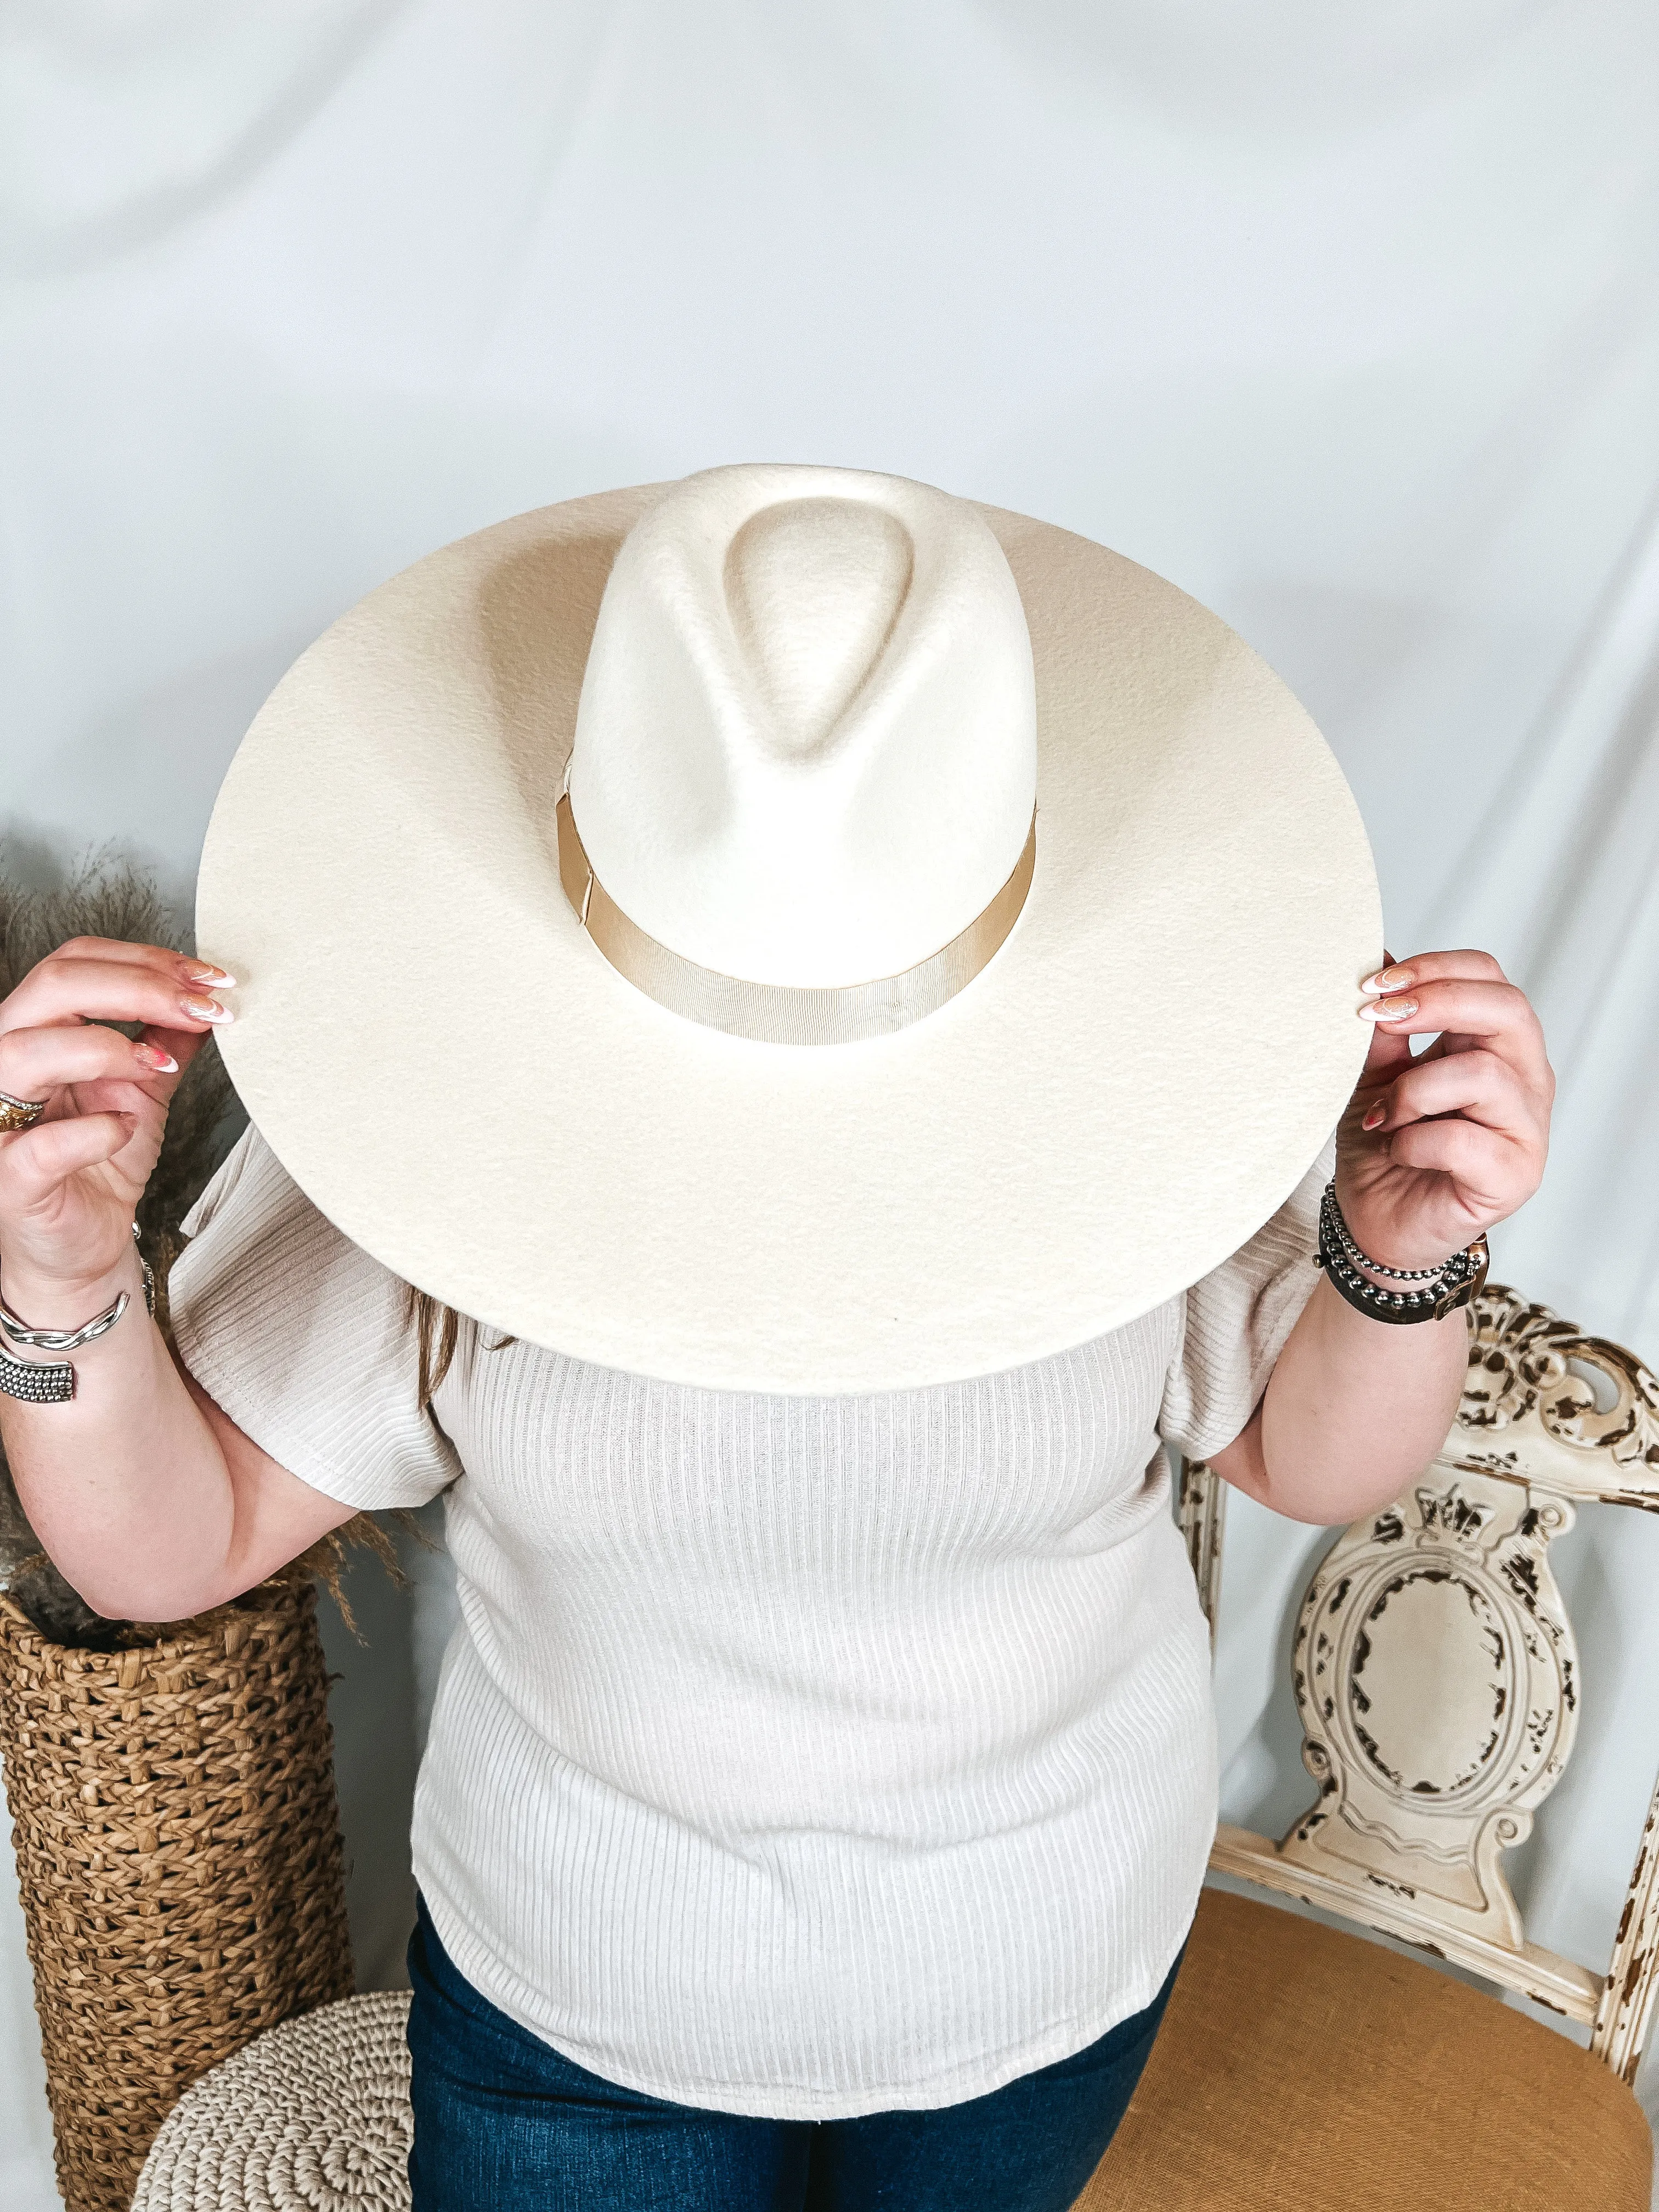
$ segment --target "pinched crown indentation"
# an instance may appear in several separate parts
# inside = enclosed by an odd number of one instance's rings
[[[734,635],[781,751],[799,757],[817,751],[829,740],[878,662],[908,594],[915,563],[914,544],[902,522],[880,505],[854,499],[815,497],[775,502],[760,508],[733,535],[724,564],[724,590]]]

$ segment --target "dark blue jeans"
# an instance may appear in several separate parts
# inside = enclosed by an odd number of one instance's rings
[[[407,1955],[413,1994],[409,2023],[415,2133],[409,2164],[415,2212],[1069,2212],[1114,2133],[1146,2061],[1186,1946],[1152,2002],[1081,2051],[957,2106],[817,2122],[730,2115],[667,2102],[608,2081],[577,2065],[491,2006],[442,1951],[422,1900]]]

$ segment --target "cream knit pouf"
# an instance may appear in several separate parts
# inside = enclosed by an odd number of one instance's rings
[[[410,2198],[405,2163],[413,2132],[409,2098],[410,2062],[404,2035],[409,2003],[406,1991],[361,1995],[327,2005],[268,2030],[193,2084],[167,2118],[146,2159],[132,2202],[132,2212],[407,2212]]]

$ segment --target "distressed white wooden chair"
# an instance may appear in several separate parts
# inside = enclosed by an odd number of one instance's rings
[[[1631,1354],[1494,1285],[1473,1308],[1469,1373],[1455,1425],[1436,1462],[1394,1504],[1346,1528],[1323,1557],[1304,1595],[1293,1647],[1293,1684],[1316,1797],[1280,1841],[1222,1824],[1211,1867],[1417,1946],[1591,2028],[1588,2050],[1484,1990],[1378,1944],[1251,1897],[1206,1887],[1161,2033],[1127,2113],[1076,2212],[1649,2212],[1652,2135],[1632,2087],[1659,1985],[1659,1787],[1656,1787],[1607,1972],[1598,1973],[1528,1941],[1501,1861],[1526,1835],[1571,1753],[1579,1701],[1576,1643],[1547,1556],[1585,1500],[1659,1510],[1659,1383]],[[1214,1647],[1225,1485],[1202,1464],[1185,1470],[1178,1502]]]

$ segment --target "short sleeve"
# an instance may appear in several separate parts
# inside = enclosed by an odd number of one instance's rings
[[[430,1413],[417,1409],[418,1348],[401,1280],[343,1236],[304,1196],[251,1125],[183,1220],[188,1242],[173,1263],[167,1286],[174,1338],[185,1366],[236,1425],[273,1460],[325,1495],[359,1510],[421,1504],[463,1472],[451,1443]]]
[[[1334,1170],[1335,1132],[1283,1206],[1236,1253],[1184,1292],[1176,1355],[1168,1371],[1158,1426],[1161,1436],[1190,1461],[1204,1460],[1234,1440],[1245,1427],[1267,1382],[1277,1358],[1320,1278],[1313,1261],[1322,1192]]]

